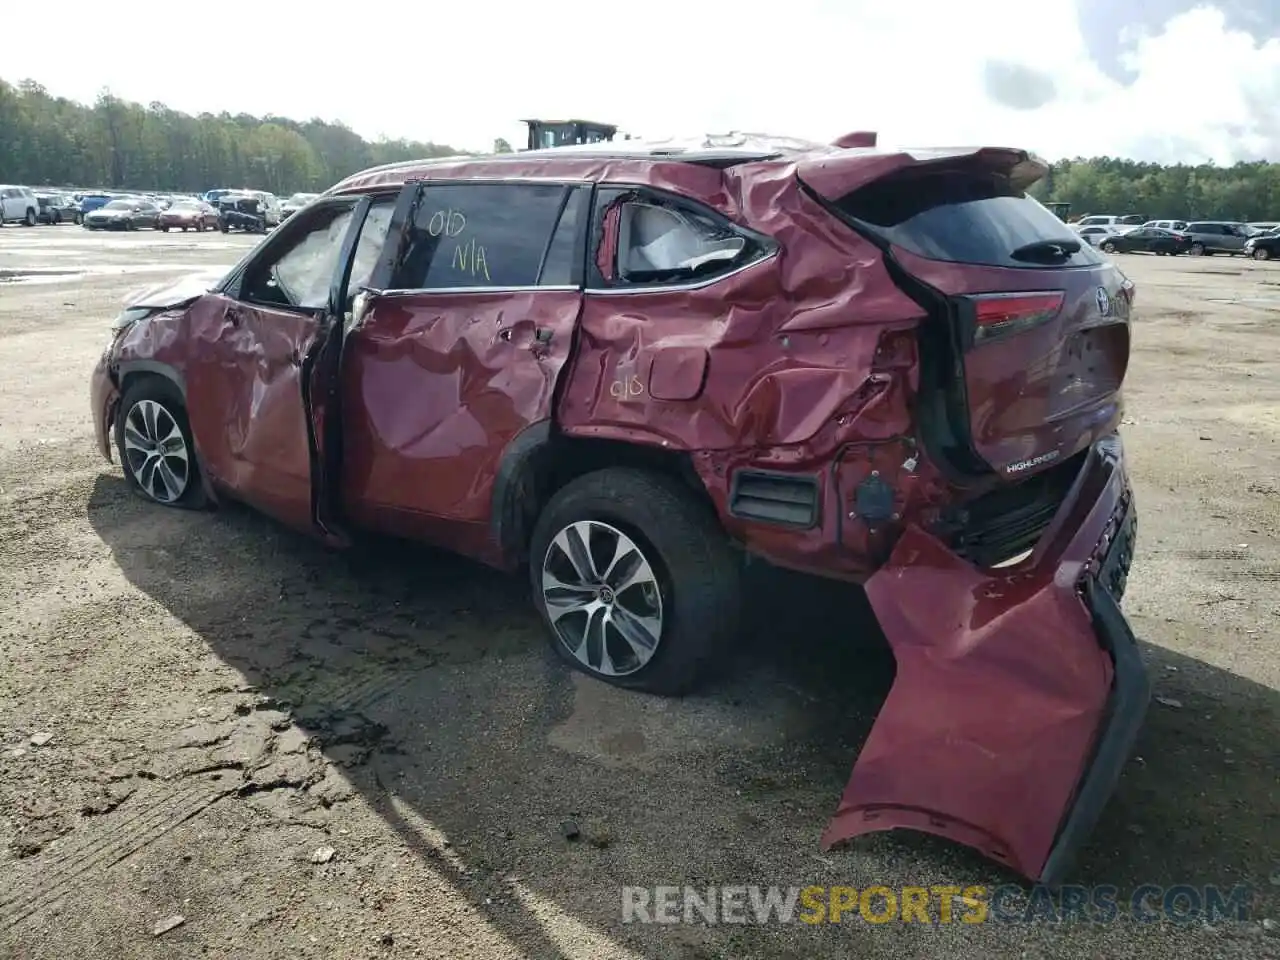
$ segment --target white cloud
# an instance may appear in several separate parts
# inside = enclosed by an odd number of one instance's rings
[[[1021,17],[1004,0],[921,0],[892,4],[879,0],[791,0],[782,9],[752,2],[701,4],[686,0],[651,0],[643,6],[583,0],[458,2],[426,5],[399,0],[369,0],[344,7],[224,0],[215,11],[147,0],[118,0],[109,8],[82,8],[61,29],[85,39],[74,53],[51,56],[41,45],[6,43],[0,74],[12,82],[30,76],[57,94],[90,101],[104,85],[126,98],[197,112],[205,110],[341,119],[366,136],[404,136],[484,149],[499,135],[519,144],[524,116],[586,116],[649,135],[747,129],[826,139],[852,129],[878,129],[885,140],[912,144],[1003,143],[1031,147],[1049,156],[1110,154],[1162,161],[1280,157],[1280,40],[1259,47],[1246,34],[1229,32],[1218,12],[1201,8],[1174,18],[1162,32],[1141,34],[1131,52],[1138,79],[1128,88],[1110,79],[1091,61],[1071,3],[1041,5]],[[1051,76],[1057,98],[1037,110],[1013,110],[993,102],[984,91],[983,74],[991,61],[1026,66]],[[48,28],[38,9],[26,4],[5,13],[6,37]],[[1210,64],[1203,80],[1191,81],[1195,64]]]

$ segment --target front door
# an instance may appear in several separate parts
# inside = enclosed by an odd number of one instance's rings
[[[570,352],[581,305],[586,213],[591,189],[578,183],[430,183],[409,187],[401,202],[395,254],[384,258],[349,322],[342,352],[341,388],[342,430],[341,502],[347,514],[360,525],[430,540],[484,560],[496,561],[488,527],[494,483],[507,444],[529,425],[550,419],[557,380]]]
[[[203,468],[217,486],[296,529],[313,533],[321,520],[314,495],[313,476],[321,475],[320,444],[310,410],[316,363],[330,331],[337,329],[335,291],[369,202],[347,197],[315,208],[274,234],[235,274],[222,293],[203,298],[190,311],[189,355],[185,372],[190,426]]]

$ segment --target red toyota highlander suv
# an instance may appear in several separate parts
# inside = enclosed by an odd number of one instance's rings
[[[1109,796],[1146,710],[1149,682],[1120,606],[1137,522],[1117,428],[1129,352],[1132,284],[1024,191],[1046,172],[1043,163],[1017,149],[883,149],[871,134],[852,134],[832,145],[744,136],[659,144],[607,143],[490,157],[447,158],[377,168],[348,178],[290,219],[225,276],[144,292],[123,311],[92,381],[92,414],[104,456],[115,446],[130,484],[158,503],[192,508],[232,497],[338,546],[363,530],[427,540],[507,570],[526,568],[555,652],[571,665],[605,681],[666,694],[686,690],[718,657],[737,632],[742,554],[863,586],[897,660],[897,674],[823,843],[886,828],[917,828],[969,844],[1031,877],[1057,882]]]

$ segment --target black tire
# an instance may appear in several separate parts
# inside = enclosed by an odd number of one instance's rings
[[[1188,251],[1191,256],[1200,256],[1205,255],[1206,251],[1204,244],[1196,242],[1192,244]]]
[[[1106,241],[1102,244],[1101,249],[1108,254],[1112,254],[1116,253],[1117,249],[1116,245],[1110,241]]]
[[[82,225],[83,221],[83,215],[77,212],[75,215],[74,221],[76,225]]]
[[[23,221],[23,225],[27,227],[33,227],[37,225],[38,219],[36,211],[32,208],[28,208]]]
[[[158,228],[161,232],[169,232],[170,228],[166,225],[163,225]]]
[[[160,376],[148,376],[129,384],[118,406],[114,431],[116,449],[127,483],[138,496],[160,505],[188,509],[200,509],[208,505],[186,412],[180,392],[172,382]],[[134,407],[144,401],[151,401],[159,405],[179,428],[185,445],[188,467],[185,486],[180,496],[170,502],[158,497],[140,481],[133,468],[134,461],[130,457],[125,445],[125,425]]]
[[[579,477],[558,491],[541,512],[532,535],[529,566],[535,604],[544,621],[552,649],[561,660],[588,675],[617,686],[670,696],[680,695],[708,676],[739,631],[742,601],[742,560],[723,532],[714,513],[680,483],[662,474],[627,468],[609,468]],[[592,521],[608,524],[632,539],[654,571],[662,606],[661,634],[651,658],[636,671],[620,676],[602,673],[577,659],[550,622],[542,589],[542,570],[555,537],[572,523]]]
[[[1266,248],[1259,247],[1254,250],[1252,255],[1255,260],[1264,261],[1271,259],[1271,252]]]
[[[220,222],[219,227],[220,231],[225,234],[229,234],[229,225],[225,222]]]

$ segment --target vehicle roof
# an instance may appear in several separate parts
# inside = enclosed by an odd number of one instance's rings
[[[459,155],[398,162],[374,167],[345,178],[322,195],[333,195],[399,185],[411,179],[589,179],[618,180],[636,176],[644,180],[691,179],[698,167],[708,168],[709,182],[719,179],[718,169],[745,163],[771,161],[793,162],[836,155],[878,157],[904,154],[920,162],[966,156],[991,148],[973,146],[923,148],[879,146],[840,147],[801,139],[762,134],[736,132],[723,135],[582,144],[490,155]]]

